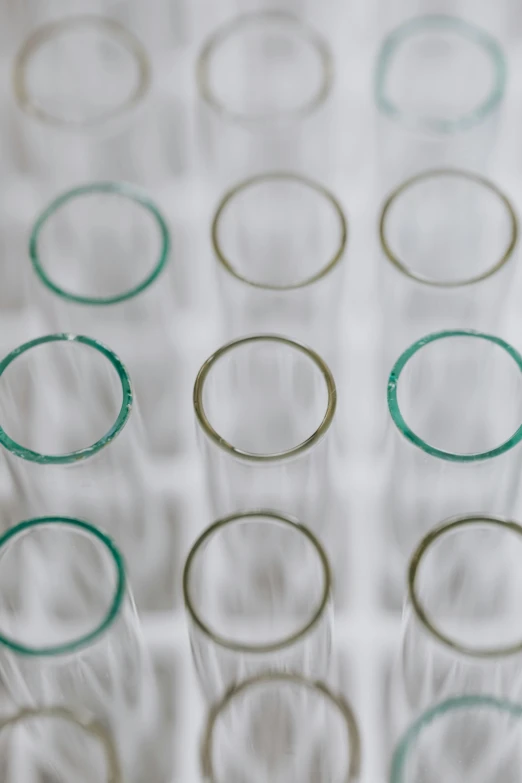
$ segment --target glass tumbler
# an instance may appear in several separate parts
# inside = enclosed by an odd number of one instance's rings
[[[118,549],[106,535],[90,524],[76,519],[61,517],[43,517],[25,521],[10,529],[0,539],[0,670],[4,683],[17,706],[30,708],[59,707],[92,715],[104,729],[114,736],[125,780],[136,780],[134,774],[138,768],[140,743],[152,729],[155,716],[155,695],[149,661],[146,657],[132,595],[126,581],[124,564]]]
[[[336,388],[330,370],[315,352],[285,337],[274,335],[254,335],[232,342],[220,348],[202,366],[197,376],[194,389],[194,404],[213,515],[217,518],[252,509],[269,508],[297,518],[299,522],[322,534],[329,524],[329,434],[336,410]]]
[[[203,691],[210,702],[216,701],[233,685],[256,674],[268,671],[293,671],[314,679],[322,679],[328,674],[331,646],[331,576],[327,557],[321,545],[312,533],[289,518],[267,511],[252,511],[219,520],[205,530],[192,547],[186,562],[183,580],[185,605],[188,617],[193,658]]]
[[[211,34],[202,47],[197,62],[197,81],[200,99],[199,124],[203,157],[216,180],[227,185],[237,179],[271,169],[294,169],[315,177],[329,171],[335,157],[334,128],[330,97],[333,75],[332,56],[328,45],[316,31],[298,17],[282,11],[264,10],[234,17]]]
[[[494,144],[498,115],[504,95],[506,79],[506,64],[501,46],[488,32],[458,17],[440,14],[414,17],[392,31],[383,41],[376,62],[374,87],[377,110],[381,176],[386,187],[392,187],[405,178],[427,168],[456,165],[480,171],[486,168],[489,154]]]
[[[390,417],[385,445],[383,466],[387,469],[382,513],[385,524],[384,534],[388,541],[387,561],[398,579],[411,552],[426,532],[441,520],[454,515],[471,513],[490,514],[517,518],[520,510],[520,477],[522,454],[519,444],[522,438],[522,357],[505,341],[495,336],[470,330],[455,330],[435,333],[418,340],[400,356],[390,374],[388,386],[388,404]]]
[[[35,222],[31,233],[29,250],[33,271],[34,301],[40,306],[49,329],[86,334],[111,346],[122,358],[130,370],[137,393],[150,447],[155,451],[168,452],[176,449],[176,424],[173,392],[176,388],[176,360],[174,354],[172,291],[169,264],[170,236],[166,222],[157,206],[144,191],[128,184],[117,182],[95,182],[63,193],[48,205]]]
[[[343,699],[329,691],[326,686],[291,674],[273,674],[259,676],[246,681],[230,691],[209,713],[203,740],[201,761],[203,777],[211,783],[222,783],[233,780],[273,781],[273,783],[350,783],[359,779],[360,757],[360,741],[357,723],[350,707]]]
[[[167,555],[165,551],[166,522],[164,512],[154,491],[154,476],[149,474],[138,410],[134,410],[133,392],[127,371],[117,356],[109,349],[90,338],[65,334],[54,334],[35,339],[16,348],[0,362],[0,442],[3,454],[3,468],[0,483],[0,515],[4,529],[29,516],[57,514],[87,519],[110,533],[121,547],[128,561],[131,578],[141,605],[154,590],[154,580]]]
[[[336,197],[321,185],[299,175],[283,172],[267,172],[237,184],[221,198],[212,225],[212,241],[218,269],[223,314],[227,339],[270,330],[301,341],[318,351],[330,363],[336,354],[338,309],[342,286],[347,235],[347,222],[342,208]]]

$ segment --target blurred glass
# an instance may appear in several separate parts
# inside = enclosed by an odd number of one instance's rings
[[[185,565],[183,583],[193,658],[204,694],[211,703],[222,696],[230,687],[253,675],[268,671],[291,671],[320,680],[327,675],[330,661],[332,622],[330,569],[326,555],[320,543],[307,529],[288,518],[268,511],[253,511],[220,520],[205,530],[192,547]]]
[[[349,705],[325,686],[294,675],[274,674],[256,677],[243,683],[231,691],[209,712],[202,748],[202,774],[209,783],[238,783],[251,780],[275,783],[351,783],[359,778],[360,756],[360,743],[357,723]]]
[[[194,386],[194,404],[213,515],[217,519],[233,513],[259,508],[269,508],[294,517],[313,530],[323,532],[329,521],[331,495],[329,483],[329,434],[336,408],[336,392],[334,380],[327,366],[317,354],[300,344],[277,335],[255,335],[227,344],[214,353],[201,367]]]

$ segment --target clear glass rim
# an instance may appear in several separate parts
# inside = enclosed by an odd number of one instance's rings
[[[58,706],[42,706],[34,708],[26,707],[20,709],[16,714],[0,719],[0,733],[6,728],[13,728],[31,719],[46,718],[54,718],[75,724],[84,731],[89,734],[101,744],[107,764],[107,783],[118,783],[122,781],[118,756],[110,735],[96,719],[86,714],[81,714],[77,711],[73,712],[66,708]]]
[[[359,729],[356,717],[349,703],[341,696],[332,692],[324,683],[307,679],[296,673],[289,673],[275,672],[262,674],[248,679],[231,687],[225,694],[221,701],[210,708],[208,715],[201,745],[200,760],[203,777],[213,783],[221,783],[215,776],[213,762],[213,734],[215,725],[221,713],[225,711],[234,699],[251,689],[267,684],[277,683],[294,685],[319,694],[340,714],[345,722],[350,753],[345,783],[350,783],[358,779],[361,765],[361,746]]]
[[[492,709],[518,719],[522,718],[522,706],[490,696],[478,695],[464,695],[449,699],[429,709],[425,712],[410,725],[396,747],[392,759],[390,777],[390,783],[404,783],[404,776],[403,772],[407,761],[409,751],[413,748],[421,732],[435,720],[449,713],[462,709],[466,710],[480,707]]]
[[[183,572],[183,592],[185,607],[192,621],[203,634],[219,646],[235,652],[249,654],[264,654],[278,651],[293,645],[307,635],[320,621],[329,605],[332,583],[330,565],[326,554],[320,542],[312,532],[289,516],[265,509],[260,509],[230,515],[215,522],[203,531],[193,545],[186,560]],[[324,583],[319,602],[312,610],[309,617],[300,629],[277,641],[266,644],[245,643],[234,640],[215,632],[201,617],[194,605],[191,595],[190,584],[191,569],[202,547],[210,541],[214,535],[226,528],[241,524],[245,520],[260,518],[291,530],[296,534],[304,536],[315,551],[321,565]]]
[[[498,446],[484,452],[462,454],[446,451],[432,446],[417,435],[408,425],[403,417],[397,398],[397,389],[399,384],[401,372],[412,357],[425,346],[436,341],[456,337],[467,337],[486,341],[501,347],[515,363],[522,373],[522,356],[507,342],[496,336],[469,329],[457,329],[437,332],[421,338],[403,352],[392,369],[388,380],[387,395],[388,408],[394,423],[401,434],[414,445],[429,455],[437,458],[453,462],[466,463],[476,462],[496,457],[508,451],[519,443],[522,439],[522,422],[510,438]]]
[[[66,301],[84,305],[105,306],[117,304],[136,297],[151,286],[163,270],[168,260],[170,248],[170,233],[165,219],[155,203],[140,189],[127,183],[106,181],[90,183],[76,187],[61,194],[49,204],[36,220],[32,229],[29,242],[29,254],[33,268],[41,282],[50,290]],[[64,206],[72,200],[95,194],[113,194],[134,203],[148,211],[154,220],[161,238],[161,247],[160,254],[153,268],[141,282],[122,293],[106,297],[94,297],[77,295],[66,290],[57,284],[48,276],[39,254],[38,245],[40,234],[48,220]]]
[[[466,130],[478,124],[494,111],[501,101],[504,95],[507,76],[507,68],[504,54],[501,46],[496,39],[483,29],[456,16],[440,14],[415,17],[402,24],[386,36],[381,46],[377,61],[375,79],[375,98],[378,110],[389,118],[400,122],[415,129],[447,134]],[[457,33],[463,38],[476,44],[484,50],[490,58],[495,75],[493,87],[486,99],[471,111],[454,120],[419,117],[403,111],[388,99],[384,88],[388,67],[395,53],[408,38],[426,30],[446,30]]]
[[[418,572],[424,557],[428,554],[432,545],[447,534],[459,529],[467,529],[476,525],[482,527],[500,528],[504,531],[513,533],[522,539],[522,527],[516,523],[499,517],[477,514],[470,514],[452,517],[430,531],[421,541],[410,560],[408,568],[408,580],[407,584],[408,598],[417,619],[421,625],[437,642],[454,651],[467,657],[478,659],[487,659],[511,656],[522,652],[522,638],[516,643],[497,648],[476,648],[461,644],[442,632],[430,618],[417,594],[416,583]]]
[[[327,100],[331,92],[333,81],[333,58],[329,45],[314,29],[298,17],[290,13],[274,10],[267,10],[241,14],[218,27],[205,41],[198,56],[196,66],[196,78],[199,95],[212,110],[225,119],[235,124],[263,124],[285,119],[303,119],[318,110]],[[209,75],[212,56],[221,45],[226,44],[228,39],[241,31],[243,27],[256,23],[273,22],[291,26],[316,50],[322,65],[323,77],[318,91],[302,105],[292,110],[271,114],[249,114],[230,110],[214,93],[211,87]]]
[[[226,344],[213,353],[203,364],[197,375],[194,387],[193,398],[193,404],[197,420],[202,430],[218,447],[231,455],[241,459],[260,463],[275,462],[298,456],[309,449],[325,435],[331,424],[336,410],[337,396],[335,382],[328,366],[316,352],[302,344],[280,335],[266,334],[248,336],[235,340]],[[242,450],[234,446],[219,435],[210,422],[206,414],[203,402],[203,394],[206,379],[214,366],[221,358],[235,349],[241,346],[261,342],[269,342],[286,346],[303,354],[314,364],[320,372],[325,382],[328,397],[326,410],[322,421],[312,434],[302,442],[285,451],[265,454],[258,454]]]
[[[126,424],[129,418],[133,403],[133,395],[131,383],[128,373],[118,356],[111,350],[94,339],[80,335],[74,335],[66,333],[56,333],[37,338],[25,343],[11,351],[0,363],[0,378],[6,369],[20,356],[41,345],[56,342],[78,343],[93,349],[107,359],[114,369],[121,384],[122,402],[117,418],[109,430],[97,441],[93,444],[69,453],[56,455],[47,455],[30,449],[19,444],[10,437],[0,424],[0,444],[15,456],[34,463],[50,465],[60,465],[76,463],[91,457],[112,442]]]
[[[29,657],[54,657],[77,652],[95,642],[108,630],[120,613],[126,587],[126,578],[123,557],[114,543],[105,533],[90,523],[74,518],[58,516],[49,516],[30,519],[19,523],[5,532],[0,538],[0,558],[6,545],[22,533],[44,526],[53,527],[65,527],[86,533],[102,545],[111,557],[116,573],[116,584],[110,605],[104,617],[94,629],[69,642],[57,645],[39,647],[22,644],[15,639],[4,634],[0,630],[0,644],[15,653]]]
[[[267,172],[242,181],[225,193],[218,206],[213,219],[211,229],[211,235],[213,250],[219,262],[229,273],[242,282],[254,288],[270,291],[290,291],[306,287],[318,281],[327,275],[341,261],[346,248],[348,231],[346,216],[337,198],[327,189],[318,183],[306,177],[294,173],[282,172]],[[339,243],[334,255],[323,264],[316,273],[298,282],[287,285],[275,285],[253,281],[239,272],[222,248],[219,238],[220,222],[224,211],[230,203],[252,187],[268,182],[291,182],[296,183],[316,193],[329,203],[338,218],[339,224]]]
[[[419,283],[439,288],[455,288],[473,284],[486,279],[490,277],[503,267],[512,255],[518,239],[518,219],[510,201],[504,193],[492,182],[474,173],[454,168],[440,168],[427,170],[407,179],[395,188],[387,198],[382,208],[379,223],[379,235],[381,247],[389,261],[403,274]],[[392,249],[387,238],[386,226],[390,210],[397,200],[412,187],[427,180],[445,177],[461,178],[488,190],[500,200],[506,209],[511,225],[510,236],[506,248],[500,258],[496,259],[483,273],[466,279],[452,281],[438,280],[418,274],[405,263],[400,258]]]
[[[93,14],[71,16],[45,24],[38,28],[24,41],[15,57],[13,71],[13,90],[18,106],[27,114],[48,125],[70,130],[78,130],[95,127],[119,117],[139,104],[149,90],[151,79],[151,69],[149,59],[145,49],[132,33],[114,19]],[[99,29],[114,38],[131,54],[138,66],[138,79],[133,92],[125,102],[107,111],[102,115],[92,120],[69,120],[49,112],[34,102],[26,84],[26,71],[29,61],[39,48],[55,37],[82,27]]]

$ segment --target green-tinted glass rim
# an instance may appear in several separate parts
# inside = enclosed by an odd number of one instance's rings
[[[464,463],[478,462],[496,457],[508,451],[519,443],[522,439],[522,423],[508,440],[493,449],[484,452],[461,454],[446,451],[433,447],[413,432],[404,419],[398,403],[397,392],[401,373],[408,362],[423,347],[439,340],[457,337],[465,337],[484,340],[500,347],[509,355],[522,373],[522,356],[507,342],[496,336],[472,330],[460,329],[436,332],[420,339],[403,352],[393,367],[388,380],[387,395],[388,407],[394,423],[401,434],[417,447],[426,453],[437,458],[453,462]]]
[[[328,608],[331,592],[331,571],[327,556],[321,544],[314,534],[304,526],[288,516],[264,509],[230,515],[215,522],[203,531],[193,545],[186,560],[183,572],[183,592],[185,607],[192,621],[212,642],[222,647],[238,653],[251,654],[265,654],[282,650],[297,643],[309,633],[319,622]],[[269,524],[278,525],[306,538],[314,550],[320,562],[324,580],[320,600],[310,613],[305,623],[297,630],[275,642],[261,644],[240,642],[221,635],[212,629],[199,614],[193,603],[190,586],[190,576],[191,568],[202,548],[209,543],[213,536],[222,530],[252,519],[262,519]]]
[[[312,180],[294,173],[282,172],[267,172],[247,179],[237,184],[223,196],[218,206],[212,222],[211,233],[212,244],[215,255],[224,268],[237,279],[254,288],[270,291],[290,291],[306,287],[320,280],[336,267],[343,257],[346,248],[348,232],[346,216],[337,198],[326,188]],[[320,266],[319,270],[314,274],[298,282],[287,285],[276,285],[254,281],[240,273],[222,248],[219,236],[219,230],[221,218],[228,205],[252,187],[268,182],[279,182],[294,182],[314,192],[328,202],[335,213],[339,222],[339,241],[334,255]]]
[[[205,42],[198,56],[196,66],[196,79],[200,97],[210,108],[225,119],[234,123],[243,124],[276,122],[285,119],[304,119],[322,106],[330,94],[333,82],[333,58],[329,45],[317,32],[298,17],[284,11],[268,10],[242,14],[225,23],[213,32]],[[240,32],[243,27],[257,23],[262,24],[266,22],[275,22],[292,27],[316,50],[322,65],[323,74],[320,86],[314,95],[302,105],[290,110],[271,114],[248,114],[231,110],[214,94],[210,82],[209,73],[213,53],[220,46],[226,43],[228,38]]]
[[[116,570],[116,583],[113,597],[109,608],[105,616],[96,628],[72,641],[64,644],[46,647],[34,647],[22,644],[0,632],[0,644],[18,654],[30,657],[50,657],[64,655],[76,652],[90,645],[103,635],[112,624],[120,612],[126,587],[126,579],[123,558],[117,547],[108,536],[92,524],[75,518],[52,516],[35,518],[24,521],[11,528],[0,537],[0,562],[3,547],[20,534],[41,526],[63,526],[83,531],[99,541],[111,556]]]
[[[481,28],[458,17],[447,15],[426,15],[411,19],[394,30],[385,38],[378,55],[375,78],[375,99],[379,111],[391,118],[422,130],[445,134],[466,130],[476,125],[486,118],[500,103],[504,95],[507,75],[507,66],[502,48],[495,38]],[[493,86],[487,98],[472,111],[454,120],[416,116],[409,113],[405,113],[387,98],[385,88],[386,74],[393,57],[404,41],[420,32],[438,29],[452,31],[483,48],[492,60],[495,76]]]
[[[34,270],[42,283],[54,293],[67,301],[87,305],[104,306],[117,304],[136,297],[151,286],[158,277],[164,268],[168,259],[170,246],[170,236],[166,221],[157,206],[144,192],[128,183],[108,181],[89,183],[64,192],[51,202],[37,219],[32,229],[29,242],[29,253]],[[39,235],[47,221],[63,206],[75,198],[92,195],[93,194],[115,194],[135,203],[147,210],[153,216],[161,237],[161,248],[159,257],[153,268],[143,281],[123,293],[107,297],[89,297],[75,294],[66,290],[51,280],[46,271],[39,256],[38,247]]]
[[[91,445],[70,453],[55,455],[47,455],[32,450],[19,444],[7,435],[6,431],[0,425],[0,444],[15,456],[31,462],[46,465],[62,465],[75,463],[90,458],[110,443],[119,433],[128,421],[133,403],[133,395],[131,383],[128,373],[118,356],[108,348],[94,339],[80,335],[73,335],[66,333],[57,333],[37,338],[25,343],[11,351],[0,363],[0,378],[5,370],[21,355],[34,348],[48,343],[57,342],[77,343],[85,345],[95,350],[108,360],[116,372],[121,383],[122,401],[118,415],[114,423],[104,436]]]
[[[410,750],[415,747],[415,743],[422,731],[439,717],[443,717],[447,714],[461,709],[466,710],[477,708],[488,708],[511,716],[518,719],[522,717],[522,705],[515,704],[508,701],[489,696],[477,695],[461,696],[449,699],[431,708],[422,714],[407,730],[398,744],[393,754],[390,773],[390,783],[406,783],[403,772]]]

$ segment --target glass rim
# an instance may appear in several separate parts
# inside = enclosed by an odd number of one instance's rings
[[[253,176],[240,182],[226,192],[219,203],[211,225],[211,239],[214,252],[221,265],[234,277],[244,283],[254,288],[270,291],[291,291],[306,287],[325,277],[341,260],[346,249],[348,232],[347,220],[339,201],[329,190],[313,180],[295,173],[282,171],[272,171]],[[298,282],[287,285],[277,285],[257,282],[239,272],[222,248],[219,238],[220,221],[225,210],[236,198],[252,187],[268,182],[276,181],[292,182],[311,190],[328,202],[335,213],[339,222],[340,234],[338,246],[333,256],[322,265],[317,272]]]
[[[0,361],[0,378],[6,369],[19,357],[33,348],[49,343],[58,342],[76,343],[85,345],[93,349],[106,358],[115,370],[121,384],[122,400],[118,415],[114,423],[106,433],[93,444],[65,454],[49,455],[35,451],[18,443],[7,434],[4,428],[0,424],[0,444],[15,456],[30,462],[49,465],[61,465],[77,463],[91,457],[112,442],[124,427],[129,419],[133,403],[133,393],[130,378],[125,367],[117,355],[110,349],[96,340],[82,335],[75,335],[67,333],[56,333],[36,338],[17,347]]]
[[[508,197],[491,181],[475,173],[461,169],[445,167],[423,171],[405,180],[394,189],[386,199],[381,210],[379,222],[379,236],[381,247],[387,258],[400,272],[415,281],[436,288],[456,288],[474,284],[490,277],[502,268],[510,259],[518,241],[518,218]],[[495,195],[505,207],[511,223],[511,232],[509,241],[502,255],[482,273],[465,279],[453,281],[435,279],[418,274],[404,262],[400,258],[392,249],[388,241],[386,227],[390,209],[411,187],[428,180],[445,177],[461,178],[486,189]]]
[[[375,77],[375,99],[378,110],[389,118],[400,122],[407,126],[417,130],[447,134],[467,130],[478,124],[491,114],[500,103],[504,95],[507,76],[507,66],[502,47],[492,35],[482,28],[457,16],[442,14],[428,14],[414,17],[400,25],[385,37],[378,54]],[[387,70],[393,57],[404,41],[420,32],[431,29],[439,29],[451,31],[479,46],[489,57],[493,67],[494,83],[488,96],[472,110],[453,120],[417,116],[413,113],[402,111],[400,107],[388,99],[384,88]]]
[[[511,656],[522,652],[522,634],[519,642],[514,643],[501,647],[492,647],[476,648],[460,643],[440,630],[437,625],[430,617],[416,591],[416,583],[418,572],[424,557],[428,554],[432,545],[447,534],[459,529],[467,529],[475,525],[483,527],[499,528],[506,532],[510,532],[520,537],[522,543],[522,527],[515,522],[499,517],[476,513],[456,516],[446,520],[428,532],[420,542],[410,559],[407,578],[407,590],[408,598],[416,618],[424,629],[439,643],[451,650],[467,657],[477,659],[488,659]]]
[[[46,718],[62,720],[68,723],[76,724],[81,729],[90,735],[101,744],[107,765],[107,783],[118,783],[122,781],[118,756],[109,733],[105,729],[95,718],[83,712],[73,711],[63,706],[40,706],[36,707],[22,707],[16,713],[0,718],[0,733],[6,728],[13,728],[31,719]]]
[[[234,699],[250,689],[267,684],[278,683],[293,685],[313,692],[325,699],[341,716],[345,724],[348,739],[349,757],[345,783],[351,783],[359,778],[361,762],[361,745],[360,734],[357,720],[351,706],[345,698],[335,693],[323,682],[308,679],[296,673],[284,672],[265,672],[242,681],[228,689],[219,702],[211,707],[208,713],[200,748],[200,763],[204,778],[213,783],[218,783],[215,776],[212,756],[213,734],[215,725],[221,713],[226,710]]]
[[[45,658],[56,657],[77,652],[89,646],[100,638],[110,627],[119,615],[121,609],[126,588],[126,577],[123,557],[112,539],[101,530],[88,522],[71,517],[59,516],[45,516],[26,520],[15,525],[0,536],[0,560],[4,546],[23,533],[44,526],[62,526],[86,533],[102,545],[110,556],[114,565],[116,574],[116,583],[111,603],[103,618],[93,630],[83,634],[76,639],[61,644],[46,646],[34,646],[22,643],[0,631],[0,644],[12,652],[28,657],[34,658],[39,657]]]
[[[219,646],[234,652],[249,654],[265,654],[279,651],[291,646],[305,637],[319,622],[329,606],[332,582],[331,571],[328,559],[323,547],[315,535],[306,527],[290,516],[267,509],[260,509],[243,512],[238,512],[218,520],[205,529],[192,546],[185,562],[182,582],[185,607],[191,619],[197,627],[206,637]],[[241,524],[245,520],[260,519],[290,530],[306,538],[318,557],[321,565],[324,582],[319,602],[303,625],[297,630],[277,641],[266,643],[247,643],[231,639],[216,632],[200,615],[191,598],[190,581],[191,568],[200,552],[202,546],[210,542],[214,535],[226,528]]]
[[[316,352],[300,343],[284,336],[272,334],[257,334],[233,340],[224,345],[214,352],[203,364],[198,372],[194,385],[193,396],[193,402],[196,418],[203,432],[214,444],[227,453],[242,460],[260,463],[269,463],[276,462],[300,455],[322,439],[330,427],[335,413],[337,401],[337,393],[334,378],[329,368],[321,357]],[[256,453],[243,450],[236,447],[227,441],[215,430],[207,416],[203,402],[203,393],[206,380],[214,365],[224,356],[237,348],[250,343],[269,342],[286,346],[303,354],[314,364],[321,374],[326,386],[327,396],[326,411],[319,425],[304,441],[282,452],[268,453]]]
[[[469,329],[455,329],[436,332],[421,338],[404,351],[394,365],[389,376],[387,390],[387,399],[389,412],[395,425],[401,434],[415,446],[431,456],[451,462],[464,463],[476,462],[496,457],[508,451],[519,443],[522,439],[522,422],[513,434],[505,441],[498,446],[483,452],[461,454],[440,449],[430,445],[415,433],[406,422],[401,412],[397,397],[397,389],[399,384],[401,372],[412,357],[425,346],[442,339],[457,337],[466,337],[483,340],[500,347],[514,362],[522,373],[522,356],[508,343],[501,338],[493,335]]]
[[[67,17],[41,25],[26,38],[15,56],[12,77],[14,95],[19,108],[26,113],[47,125],[75,131],[99,126],[121,116],[138,105],[148,92],[151,82],[151,65],[146,51],[138,39],[129,30],[114,19],[94,14],[82,14]],[[26,69],[31,58],[40,48],[55,37],[84,26],[102,30],[112,37],[130,53],[138,67],[138,80],[131,95],[122,103],[94,119],[71,120],[52,113],[34,102],[28,90],[26,79]]]
[[[118,304],[136,297],[150,287],[156,280],[166,265],[170,249],[170,233],[165,219],[156,204],[141,189],[126,182],[105,181],[85,184],[63,192],[49,204],[34,222],[29,239],[29,254],[33,268],[41,282],[51,291],[66,301],[84,305],[104,306]],[[46,223],[65,205],[75,199],[96,194],[112,194],[127,200],[145,209],[153,218],[161,239],[161,248],[159,256],[152,269],[143,280],[128,290],[112,296],[84,296],[72,293],[54,282],[47,273],[40,257],[38,246],[40,234]]]
[[[261,124],[269,123],[283,119],[304,119],[322,106],[330,95],[333,83],[333,56],[328,43],[316,30],[293,13],[275,10],[256,11],[239,14],[218,27],[205,41],[197,57],[196,68],[196,79],[199,96],[216,114],[233,123],[242,125]],[[210,85],[209,75],[212,56],[217,49],[246,26],[255,23],[278,22],[291,26],[300,33],[302,39],[312,46],[318,55],[322,66],[322,79],[318,90],[300,106],[290,110],[270,113],[252,114],[232,110],[215,95]]]
[[[506,700],[487,695],[477,695],[464,695],[451,698],[431,707],[423,713],[411,724],[401,738],[394,751],[391,764],[390,777],[390,783],[403,783],[403,772],[407,759],[409,750],[421,733],[423,729],[430,725],[437,718],[460,709],[467,709],[479,707],[487,707],[515,718],[522,718],[522,706]]]

